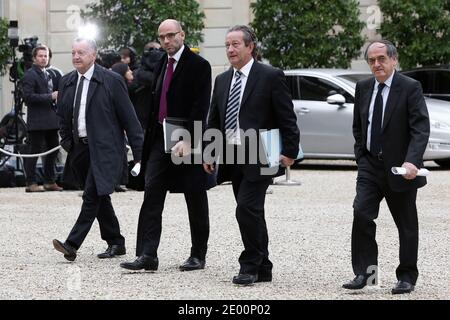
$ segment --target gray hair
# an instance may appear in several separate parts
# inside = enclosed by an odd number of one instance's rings
[[[368,51],[371,46],[376,43],[379,43],[385,45],[386,47],[388,57],[397,59],[398,57],[397,49],[396,48],[393,44],[393,43],[387,40],[377,40],[370,42],[365,51],[364,56],[365,60],[368,61]]]
[[[88,44],[88,48],[96,53],[97,51],[97,45],[95,40],[94,39],[90,39],[81,37],[79,37],[74,40],[74,43],[78,43],[84,41]]]
[[[244,25],[236,25],[232,27],[227,31],[227,34],[232,32],[239,31],[243,32],[243,39],[246,46],[249,46],[251,42],[252,43],[254,44],[254,48],[252,52],[252,57],[256,58],[258,54],[257,43],[257,39],[256,34],[253,29],[248,26]]]

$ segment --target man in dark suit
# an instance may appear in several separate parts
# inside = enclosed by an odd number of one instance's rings
[[[125,140],[124,131],[126,131],[135,162],[140,161],[143,141],[143,135],[142,130],[129,98],[124,80],[115,73],[95,64],[97,49],[95,41],[89,39],[77,38],[72,45],[72,60],[75,70],[64,76],[61,80],[58,98],[57,113],[60,118],[60,124],[61,146],[70,154],[71,165],[75,175],[84,188],[83,201],[80,214],[65,243],[53,239],[53,244],[56,250],[64,254],[65,258],[70,261],[75,260],[77,251],[83,242],[96,218],[98,219],[102,239],[109,245],[105,252],[98,255],[99,258],[108,258],[125,254],[125,238],[121,235],[119,224],[112,205],[110,195],[119,182],[122,175],[124,142]]]
[[[204,269],[209,233],[209,223],[208,202],[206,190],[211,186],[208,182],[207,174],[203,171],[202,164],[186,163],[176,165],[171,158],[175,156],[186,156],[192,146],[196,146],[199,141],[179,141],[174,148],[172,155],[165,152],[164,147],[163,128],[162,124],[165,118],[170,117],[186,119],[186,129],[190,131],[190,136],[194,138],[194,122],[201,124],[205,122],[210,100],[211,84],[211,68],[209,63],[204,59],[190,50],[184,43],[185,34],[178,21],[170,19],[162,22],[158,30],[161,46],[167,53],[161,59],[155,69],[155,73],[158,77],[153,86],[151,105],[151,111],[145,136],[141,174],[145,174],[145,190],[144,201],[140,211],[137,235],[136,260],[131,262],[124,262],[119,265],[123,268],[134,270],[157,270],[158,266],[157,250],[160,242],[161,232],[162,214],[167,192],[178,193],[183,193],[187,204],[190,226],[192,245],[190,255],[186,261],[180,266],[180,270],[185,271]]]
[[[33,64],[31,68],[25,72],[23,80],[23,90],[24,100],[28,108],[27,117],[28,139],[31,154],[37,154],[54,148],[59,145],[58,136],[58,121],[54,104],[58,95],[58,91],[53,90],[52,80],[46,69],[49,59],[49,48],[41,44],[32,50]],[[55,182],[56,178],[55,167],[57,152],[53,152],[44,158],[44,184],[43,188],[37,185],[36,176],[36,167],[37,157],[25,159],[24,163],[27,185],[26,192],[59,191],[63,190]]]
[[[372,42],[366,49],[365,57],[375,77],[359,81],[356,86],[354,112],[353,131],[355,139],[355,157],[358,164],[358,173],[354,205],[354,215],[352,235],[352,259],[353,271],[357,277],[342,286],[347,289],[361,289],[377,278],[377,244],[375,239],[376,225],[374,221],[378,216],[380,201],[385,198],[399,232],[400,244],[400,263],[396,271],[398,282],[392,290],[393,294],[409,293],[413,290],[418,276],[417,262],[418,248],[418,221],[416,205],[417,189],[427,184],[425,177],[417,177],[418,168],[423,167],[423,157],[428,141],[430,129],[427,107],[424,100],[420,83],[396,72],[397,58],[397,51],[391,42],[384,40]],[[404,176],[396,176],[391,173],[391,168],[401,166],[407,170]]]
[[[251,162],[253,154],[250,150],[255,141],[248,143],[238,133],[239,129],[245,132],[279,128],[282,140],[282,149],[279,161],[283,167],[292,165],[299,151],[299,134],[292,102],[283,72],[281,70],[256,62],[256,37],[252,29],[246,26],[235,26],[228,31],[226,38],[226,53],[232,68],[216,77],[207,126],[207,129],[219,129],[226,138],[225,151],[217,156],[223,160],[218,168],[217,182],[231,181],[235,198],[237,203],[236,214],[244,246],[244,250],[239,257],[240,269],[239,274],[233,278],[233,283],[247,285],[259,281],[272,281],[272,263],[269,259],[268,244],[268,234],[265,219],[264,207],[266,191],[274,175],[266,175],[260,161]],[[215,169],[213,163],[204,163],[204,170],[211,174]],[[239,164],[236,157],[226,155],[234,152],[235,156],[239,154],[245,155],[246,159]]]

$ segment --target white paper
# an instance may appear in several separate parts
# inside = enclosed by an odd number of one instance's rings
[[[391,171],[394,175],[402,175],[406,174],[406,168],[400,167],[393,167],[392,166]],[[418,170],[417,176],[428,176],[429,172],[429,170],[425,168],[422,168]]]
[[[139,175],[141,167],[141,164],[140,163],[136,163],[132,170],[131,171],[131,175],[135,177]]]

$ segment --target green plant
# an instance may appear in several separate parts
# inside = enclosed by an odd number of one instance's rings
[[[262,56],[275,66],[282,68],[330,67],[349,67],[352,59],[357,57],[364,42],[361,32],[364,25],[359,19],[359,8],[356,0],[263,0],[258,0],[251,5],[256,17],[252,23],[261,44]]]
[[[450,0],[427,0],[429,1],[415,0],[404,1],[398,0],[379,0],[380,9],[383,13],[383,20],[380,31],[383,38],[390,40],[396,45],[399,53],[399,60],[400,64],[403,69],[415,67],[421,65],[425,65],[446,64],[450,63]]]
[[[186,43],[193,46],[198,45],[202,40],[202,36],[201,31],[204,27],[203,21],[204,13],[199,11],[199,5],[197,1],[193,0],[101,0],[96,3],[89,4],[86,10],[82,12],[82,17],[99,25],[101,32],[101,41],[98,42],[102,47],[119,49],[119,47],[133,45],[138,52],[142,52],[144,45],[150,41],[156,41],[158,35],[157,30],[160,23],[166,19],[172,18],[180,21],[186,34]]]
[[[6,73],[7,69],[7,64],[9,59],[11,55],[11,47],[9,46],[8,31],[8,22],[5,18],[0,18],[0,75],[4,75]]]

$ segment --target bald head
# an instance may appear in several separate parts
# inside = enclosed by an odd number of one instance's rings
[[[174,19],[165,19],[160,25],[158,29],[158,32],[161,28],[165,28],[169,27],[179,30],[177,31],[182,31],[182,27],[179,21],[178,21]]]
[[[159,39],[162,48],[171,56],[177,53],[184,44],[185,34],[182,29],[181,24],[177,20],[171,19],[167,19],[161,23],[158,29]]]

